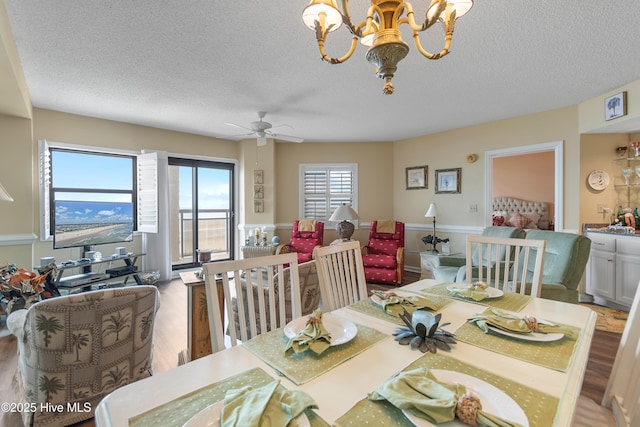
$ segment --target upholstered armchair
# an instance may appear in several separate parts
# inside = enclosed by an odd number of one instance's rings
[[[298,254],[298,263],[300,264],[312,260],[314,247],[323,245],[324,223],[320,221],[312,220],[296,220],[293,224],[291,238],[289,243],[279,245],[276,250],[276,254],[295,252]]]
[[[14,380],[15,401],[35,408],[34,412],[22,411],[24,425],[60,426],[73,424],[93,417],[93,412],[102,398],[116,388],[149,376],[151,372],[151,362],[153,327],[158,304],[158,290],[153,286],[141,285],[87,292],[48,299],[35,304],[26,310],[17,310],[11,313],[7,320],[8,329],[17,337],[18,349],[18,368]],[[62,405],[63,411],[41,410],[48,405]]]
[[[438,256],[439,265],[433,271],[434,279],[445,282],[457,282],[464,283],[466,279],[466,256]],[[525,238],[526,233],[523,229],[519,228],[503,226],[490,226],[483,229],[482,236],[488,237],[511,238]],[[479,262],[476,248],[472,257],[474,265],[478,265]]]
[[[578,303],[578,287],[586,269],[591,247],[591,240],[585,236],[571,233],[542,230],[532,230],[527,234],[526,239],[542,240],[546,241],[544,263],[541,285],[541,297],[554,300],[572,303]]]
[[[382,220],[380,221],[373,221],[370,228],[369,241],[366,245],[362,247],[362,255],[366,281],[399,285],[402,283],[404,267],[404,248],[405,226],[403,222],[388,220]]]

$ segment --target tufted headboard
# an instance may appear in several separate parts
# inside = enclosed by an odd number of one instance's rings
[[[507,221],[518,211],[521,215],[534,214],[538,214],[540,215],[539,219],[535,225],[538,229],[549,230],[549,205],[547,202],[533,201],[528,201],[510,197],[501,196],[493,198],[492,212],[508,212],[505,216]],[[527,225],[523,228],[535,228]]]

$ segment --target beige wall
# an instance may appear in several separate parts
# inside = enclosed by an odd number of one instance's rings
[[[639,140],[638,135],[620,134],[589,134],[581,136],[581,163],[582,167],[580,177],[581,184],[580,193],[580,218],[582,223],[605,223],[610,221],[610,214],[597,212],[598,205],[602,204],[616,212],[618,206],[636,208],[640,208],[640,186],[636,185],[629,187],[623,186],[624,181],[621,174],[621,169],[629,164],[635,172],[635,166],[640,166],[640,161],[628,161],[624,159],[619,159],[616,153],[616,147],[628,145],[630,141]],[[587,177],[592,170],[603,170],[607,172],[610,178],[610,185],[600,192],[592,189],[587,185]],[[640,181],[634,174],[631,181],[633,185]]]
[[[450,237],[453,252],[464,251],[464,232],[484,228],[485,211],[491,208],[485,206],[485,180],[484,155],[486,151],[558,141],[564,141],[564,219],[565,229],[577,230],[579,226],[580,141],[578,131],[578,107],[574,106],[544,112],[401,141],[394,144],[394,214],[397,219],[409,223],[406,239],[407,265],[419,266],[418,252],[428,249],[419,238],[431,232],[431,220],[423,217],[430,202],[436,202],[439,212],[437,219],[438,237]],[[433,182],[435,169],[462,168],[462,179],[461,194],[435,194]],[[405,168],[422,164],[429,165],[429,188],[424,190],[403,190]],[[475,163],[467,163],[466,158],[469,154],[477,154],[479,158]],[[478,213],[469,213],[470,204],[478,204]]]
[[[556,154],[552,151],[540,152],[513,156],[495,157],[493,161],[492,197],[512,197],[530,201],[541,201],[549,204],[549,218],[553,220],[555,213],[554,197],[555,187],[555,166],[554,159]]]
[[[394,154],[393,143],[387,142],[322,144],[322,143],[304,143],[300,144],[290,143],[276,143],[276,179],[275,186],[278,190],[278,197],[276,203],[276,221],[280,224],[290,224],[299,217],[298,196],[298,183],[299,165],[303,163],[358,163],[358,212],[360,221],[366,223],[376,219],[394,218],[393,194],[396,189],[393,158]],[[278,228],[278,234],[284,242],[288,241],[290,234],[290,226]],[[353,238],[366,242],[369,230],[360,228],[354,234]],[[325,232],[324,240],[327,244],[338,237],[335,230],[328,228]]]

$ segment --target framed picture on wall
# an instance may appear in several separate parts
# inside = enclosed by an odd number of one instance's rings
[[[606,121],[614,119],[623,116],[627,114],[626,109],[626,92],[621,92],[605,99],[604,109],[605,107],[605,119]]]
[[[418,166],[406,168],[406,189],[423,189],[427,188],[427,178],[428,166]]]
[[[435,194],[454,194],[461,193],[461,168],[454,168],[450,169],[435,170]]]
[[[254,213],[263,213],[264,211],[264,203],[263,199],[254,199]]]
[[[262,185],[254,185],[254,199],[263,199],[264,197],[264,186]]]
[[[254,170],[254,184],[263,184],[263,174],[264,174],[263,170]]]

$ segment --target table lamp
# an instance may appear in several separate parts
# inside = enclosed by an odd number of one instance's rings
[[[331,221],[341,221],[336,225],[336,230],[339,237],[344,240],[349,240],[354,232],[355,226],[348,220],[353,220],[358,218],[356,211],[352,207],[345,204],[341,204],[333,213],[329,219]]]
[[[437,207],[435,203],[431,203],[424,217],[433,217],[433,236],[426,236],[431,238],[430,242],[432,245],[431,253],[438,253],[436,246],[438,241],[436,234],[436,225]]]

